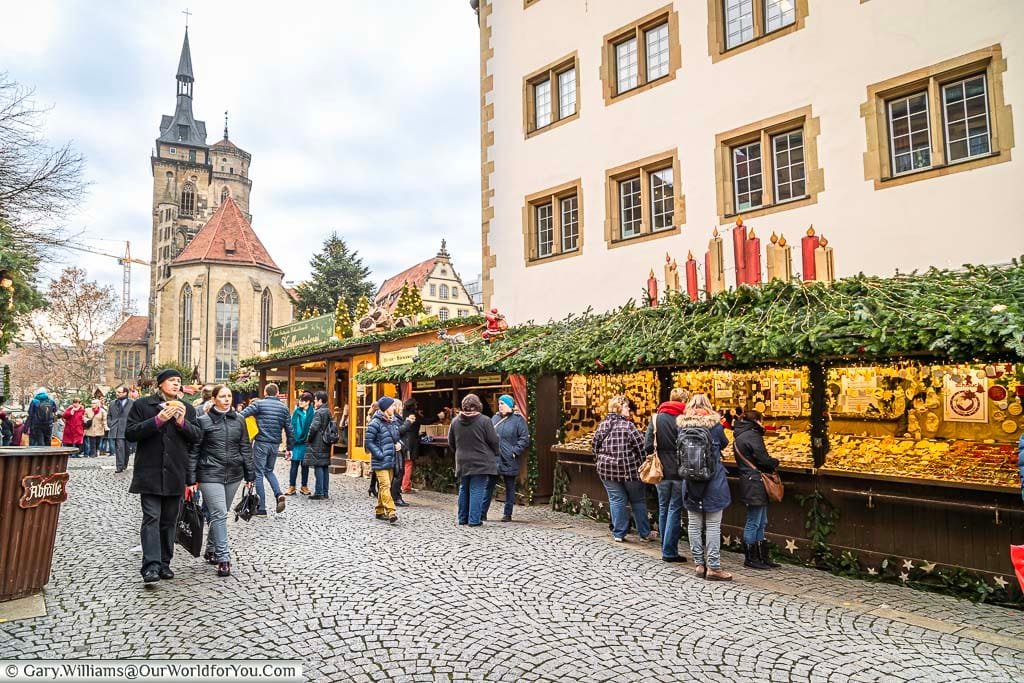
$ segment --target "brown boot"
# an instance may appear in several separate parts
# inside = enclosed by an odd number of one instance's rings
[[[306,486],[302,486],[299,490],[301,494],[306,495],[311,495],[311,490]]]
[[[288,496],[295,495],[296,493],[296,487],[292,486],[288,486],[286,490],[284,495]]]
[[[706,578],[710,581],[730,581],[733,579],[733,575],[721,569],[711,568],[707,570]]]

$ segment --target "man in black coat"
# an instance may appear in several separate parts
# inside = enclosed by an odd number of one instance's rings
[[[185,489],[190,446],[202,439],[193,407],[177,399],[181,388],[181,374],[169,368],[157,376],[158,390],[153,395],[137,399],[130,409],[125,434],[127,441],[137,443],[134,472],[129,492],[140,494],[143,516],[141,535],[143,551],[142,575],[146,583],[175,577],[169,566],[172,559],[178,510]]]
[[[128,388],[122,385],[116,388],[116,399],[111,403],[108,413],[109,438],[114,441],[116,473],[122,472],[128,467],[128,454],[125,434],[127,426],[127,419],[134,402],[128,396]]]

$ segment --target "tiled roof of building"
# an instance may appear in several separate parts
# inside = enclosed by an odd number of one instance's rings
[[[431,258],[407,269],[385,281],[374,298],[375,303],[379,305],[395,294],[399,293],[407,282],[417,289],[421,289],[435,266],[436,258]]]
[[[234,200],[229,195],[222,203],[220,207],[186,247],[173,261],[171,265],[179,265],[189,263],[220,263],[255,266],[283,274],[282,270],[275,263]]]
[[[129,316],[105,342],[107,344],[145,344],[148,340],[148,317],[144,316]]]
[[[240,149],[231,141],[225,137],[216,143],[211,146],[215,149],[217,148]]]

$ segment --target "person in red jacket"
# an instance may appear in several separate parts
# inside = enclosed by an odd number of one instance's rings
[[[85,410],[80,398],[75,398],[70,406],[64,411],[63,416],[65,423],[65,427],[62,440],[63,446],[76,448],[78,451],[70,457],[80,457],[81,451],[84,439],[84,418]]]

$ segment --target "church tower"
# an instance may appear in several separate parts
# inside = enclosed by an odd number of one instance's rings
[[[188,31],[186,27],[176,75],[176,105],[173,115],[163,115],[151,160],[153,184],[152,205],[152,261],[149,303],[150,331],[150,357],[159,362],[158,346],[161,335],[161,317],[158,311],[158,294],[171,277],[171,266],[176,257],[181,254],[229,196],[249,223],[252,219],[249,209],[251,185],[249,174],[251,155],[234,144],[228,137],[228,119],[225,111],[224,138],[211,146],[207,144],[206,122],[195,118],[193,111],[195,77],[193,70]]]

